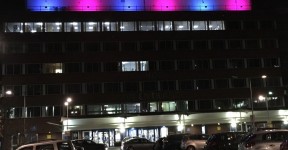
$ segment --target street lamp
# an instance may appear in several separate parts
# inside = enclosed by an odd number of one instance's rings
[[[68,125],[70,124],[68,124],[69,118],[69,114],[68,110],[69,106],[69,103],[73,101],[72,100],[70,97],[68,97],[65,102],[64,104],[67,108],[67,113],[66,111],[67,119],[67,123],[66,121],[67,125],[66,130],[69,131]]]

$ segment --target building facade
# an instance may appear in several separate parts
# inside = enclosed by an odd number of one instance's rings
[[[287,96],[287,40],[287,10],[284,6],[272,8],[257,1],[252,3],[248,0],[184,0],[180,2],[169,0],[145,0],[69,1],[26,0],[25,3],[15,1],[3,8],[0,15],[1,103],[1,149],[12,149],[24,143],[38,140],[49,139],[69,138],[73,139],[86,138],[112,146],[117,145],[125,136],[143,136],[154,142],[160,137],[175,133],[204,133],[209,134],[225,131],[249,131],[264,127],[286,128],[288,123]],[[64,104],[69,97],[72,101]]]

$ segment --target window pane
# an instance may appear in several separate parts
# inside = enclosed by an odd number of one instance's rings
[[[228,45],[229,49],[243,49],[243,45],[242,40],[229,40],[229,44]]]
[[[81,23],[79,22],[65,22],[64,25],[64,32],[81,32]]]
[[[87,32],[99,32],[100,30],[100,23],[98,22],[84,22],[84,31]]]
[[[177,31],[189,31],[190,29],[190,21],[174,21],[174,30]]]
[[[227,110],[230,109],[231,103],[229,99],[216,99],[215,102],[215,109],[221,110],[225,109],[223,110]]]
[[[177,111],[176,110],[176,103],[174,102],[162,102],[162,106],[160,107],[162,107],[162,111],[165,112]]]
[[[42,32],[43,30],[42,31],[43,27],[43,23],[41,22],[29,22],[25,23],[25,32],[29,32],[33,33],[38,32]]]
[[[17,22],[13,22],[9,23],[6,23],[5,28],[5,32],[23,32],[23,28],[22,30],[23,26],[23,23]]]
[[[143,21],[138,23],[141,25],[139,25],[140,31],[155,31],[155,29],[154,22],[152,21]]]
[[[234,68],[235,69],[240,68],[238,69],[242,68],[246,68],[245,67],[244,59],[230,59],[229,62],[229,68]]]
[[[46,93],[47,95],[54,94],[62,94],[62,85],[61,84],[58,84],[54,85],[46,85]]]
[[[62,72],[63,67],[62,69],[62,63],[46,63],[48,64],[43,64],[43,73],[62,73],[63,71]]]
[[[215,79],[214,82],[214,88],[216,89],[229,88],[229,81],[226,79]]]
[[[213,100],[200,100],[196,101],[198,102],[198,110],[212,110],[213,108]]]
[[[192,30],[207,30],[207,21],[192,21]]]
[[[120,31],[136,31],[136,23],[134,22],[121,22]]]
[[[209,30],[225,30],[225,28],[224,21],[209,21]]]
[[[119,31],[118,22],[102,22],[102,31]]]
[[[156,30],[161,31],[172,31],[173,30],[172,26],[173,28],[172,23],[172,21],[158,21],[157,24],[158,29]]]
[[[104,83],[104,91],[105,93],[114,92],[121,92],[120,83]]]
[[[51,23],[53,22],[48,22],[46,23],[45,24],[45,32],[62,32],[62,23],[61,22],[57,22]]]

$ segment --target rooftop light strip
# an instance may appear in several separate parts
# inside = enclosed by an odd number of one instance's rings
[[[251,10],[251,0],[27,0],[27,9],[33,11],[94,11],[153,11],[247,11]]]

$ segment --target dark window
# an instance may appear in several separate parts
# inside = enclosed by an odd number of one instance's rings
[[[57,84],[53,85],[46,85],[46,93],[47,95],[54,94],[62,94],[62,85],[60,84]]]
[[[119,42],[103,42],[103,51],[108,51],[106,52],[111,51],[115,52],[119,51]]]
[[[262,78],[253,78],[253,79],[250,79],[250,82],[251,82],[251,87],[264,87],[263,80]],[[248,86],[250,86],[249,84]],[[250,83],[249,83],[250,84]]]
[[[40,117],[41,115],[41,107],[27,107],[27,117]],[[35,148],[38,150],[37,147]],[[51,150],[53,150],[52,148]]]
[[[262,60],[258,59],[254,58],[256,59],[247,59],[247,68],[260,68],[261,66],[261,61]]]
[[[176,50],[179,51],[190,51],[191,49],[191,41],[176,41]]]
[[[22,74],[22,64],[7,64],[5,69],[7,70],[5,71],[7,75],[11,75]]]
[[[161,51],[170,51],[174,50],[173,41],[159,41],[158,44],[158,50]]]
[[[200,100],[196,101],[198,102],[198,110],[212,110],[213,108],[213,100]]]
[[[244,30],[257,30],[258,28],[258,22],[254,21],[245,21],[244,20],[243,25]]]
[[[85,66],[85,72],[100,72],[101,70],[101,64],[99,63],[86,63]]]
[[[65,73],[77,73],[82,72],[81,67],[81,63],[65,63],[64,67],[65,65]]]
[[[213,60],[213,68],[216,69],[226,69],[227,67],[227,60]]]
[[[163,91],[172,91],[176,90],[176,85],[175,81],[160,81],[160,90]]]
[[[143,91],[158,91],[157,88],[158,90],[158,86],[157,82],[151,81],[149,82],[143,82]]]
[[[42,53],[43,47],[42,48],[42,43],[27,43],[26,48],[26,53]]]
[[[149,64],[149,71],[157,71],[157,62],[155,61],[149,61],[148,66]]]
[[[230,59],[229,62],[229,68],[231,68],[236,69],[245,68],[245,66],[244,59]]]
[[[196,51],[200,50],[198,51],[203,50],[208,50],[209,49],[208,42],[209,41],[203,40],[195,40],[197,41],[193,41],[193,49]]]
[[[144,41],[140,42],[140,50],[143,51],[155,51],[156,50],[155,43],[154,41]]]
[[[60,43],[46,43],[45,45],[45,49],[46,53],[62,53],[62,44]]]
[[[89,43],[84,43],[84,51],[87,52],[97,52],[101,51],[101,47],[99,42],[92,42],[94,43],[91,42]]]
[[[88,83],[86,89],[87,87],[87,93],[90,94],[97,93],[101,93],[102,91],[101,92],[102,87],[101,89],[101,83]]]
[[[126,51],[128,52],[137,51],[137,43],[135,42],[122,42],[121,45],[121,51],[127,52]]]
[[[210,61],[205,59],[201,59],[203,60],[195,60],[194,68],[197,70],[200,69],[210,69]]]
[[[194,88],[194,81],[192,80],[180,80],[179,82],[178,80],[179,86],[179,90],[193,90]]]
[[[196,105],[195,100],[191,101],[188,101],[188,110],[191,111],[195,111],[196,109]]]
[[[274,22],[272,21],[260,21],[260,29],[263,30],[271,30],[275,29]]]
[[[68,84],[65,86],[65,90],[66,92],[64,93],[68,94],[70,94],[81,93],[82,91],[82,84]]]
[[[66,43],[65,46],[65,52],[81,52],[81,43],[76,42],[72,42],[70,43]]]
[[[114,92],[121,92],[120,83],[104,83],[104,91],[105,93]]]
[[[26,69],[26,73],[29,74],[38,74],[42,73],[42,65],[40,64],[26,64],[26,68],[24,69]]]
[[[244,79],[232,79],[232,83],[231,81],[232,85],[232,87],[239,88],[247,87],[246,86],[246,80]]]
[[[214,82],[214,88],[217,89],[229,88],[229,81],[226,79],[215,79]]]
[[[275,67],[279,67],[279,63],[277,58],[265,58],[264,61],[264,67],[274,68]]]
[[[226,21],[225,24],[225,29],[228,30],[241,30],[241,22],[239,21]]]
[[[43,93],[43,89],[42,85],[27,85],[27,93],[25,94],[30,95],[42,95]]]
[[[134,92],[139,91],[139,83],[137,82],[124,82],[124,86],[123,84],[124,90],[126,92]]]
[[[229,41],[228,45],[229,49],[243,49],[243,44],[242,40],[229,40]]]
[[[230,109],[231,103],[232,102],[228,99],[216,99],[215,102],[215,109],[226,109],[224,110]]]
[[[22,86],[20,85],[12,85],[10,86],[6,86],[5,91],[11,90],[12,92],[13,90],[13,96],[21,96],[22,94]]]
[[[213,49],[217,49],[222,50],[226,49],[226,45],[225,40],[213,40],[211,43],[211,48]]]
[[[175,68],[174,61],[160,61],[159,68],[159,70],[164,71],[170,71],[175,70]]]
[[[6,48],[5,52],[8,53],[23,53],[23,43],[19,43],[15,42],[14,43],[10,42],[12,43],[8,42],[10,43],[6,43],[5,50]]]
[[[183,60],[177,62],[177,70],[192,70],[193,68],[193,62],[190,60],[184,60],[182,61]]]
[[[260,48],[259,41],[257,40],[246,40],[245,43],[245,48],[248,49],[259,49]]]
[[[211,84],[210,80],[196,80],[196,84],[197,90],[206,89],[211,89]]]
[[[269,87],[274,87],[281,86],[281,82],[280,78],[267,78],[266,81],[266,86]]]
[[[107,63],[104,63],[104,71],[107,72],[114,72],[118,71],[118,63],[116,62],[111,62]]]
[[[277,41],[273,39],[262,39],[261,44],[262,44],[262,48],[265,49],[269,50],[270,49],[277,48]]]

